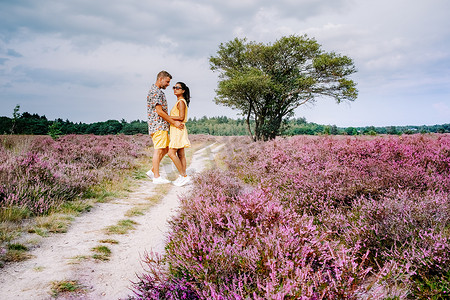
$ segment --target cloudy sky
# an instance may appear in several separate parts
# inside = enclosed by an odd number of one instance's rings
[[[260,0],[182,0],[178,1],[128,0],[0,0],[0,116],[11,116],[15,105],[20,104],[20,110],[47,116],[51,120],[61,118],[76,122],[146,119],[146,94],[156,75],[162,69],[169,71],[174,77],[172,82],[183,81],[191,88],[192,100],[189,113],[191,117],[214,116],[239,117],[238,112],[213,103],[218,77],[209,68],[209,57],[215,55],[219,45],[237,37],[259,42],[269,43],[288,35],[306,35],[316,39],[325,51],[334,51],[352,58],[358,70],[352,77],[358,84],[359,96],[355,102],[337,105],[332,99],[320,99],[315,106],[302,106],[296,112],[296,117],[304,117],[310,122],[342,126],[434,125],[450,122],[450,1],[446,0]],[[167,89],[166,93],[170,107],[176,102],[172,91]]]

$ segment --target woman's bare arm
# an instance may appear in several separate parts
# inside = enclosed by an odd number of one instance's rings
[[[178,121],[183,121],[184,119],[186,106],[184,101],[179,101],[177,105],[179,112],[179,116],[171,116],[172,119]]]

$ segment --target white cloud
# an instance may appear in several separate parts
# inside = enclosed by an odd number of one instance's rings
[[[128,119],[145,118],[144,100],[149,85],[158,71],[165,69],[174,74],[174,80],[186,81],[193,92],[192,115],[235,115],[230,109],[217,106],[212,101],[217,83],[217,75],[209,70],[208,57],[215,54],[219,44],[238,36],[261,42],[272,42],[285,35],[306,33],[317,40],[326,51],[335,51],[353,58],[359,72],[354,76],[360,90],[360,98],[350,106],[339,106],[340,114],[334,113],[334,103],[326,109],[320,104],[312,109],[311,117],[324,123],[351,124],[352,120],[384,122],[391,125],[400,120],[400,113],[386,112],[395,102],[395,108],[406,107],[412,111],[404,115],[427,123],[448,120],[448,115],[436,115],[437,111],[447,112],[450,105],[450,29],[448,17],[450,2],[445,0],[407,1],[368,0],[364,2],[351,0],[332,1],[328,0],[283,0],[279,1],[233,0],[227,1],[211,0],[141,1],[137,0],[123,1],[114,0],[42,1],[23,0],[15,2],[3,0],[0,4],[0,115],[9,115],[17,101],[23,103],[22,110],[82,121],[95,121],[109,118]],[[436,103],[435,111],[431,109],[429,103]]]

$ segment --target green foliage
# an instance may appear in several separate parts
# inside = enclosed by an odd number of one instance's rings
[[[118,244],[120,243],[116,240],[112,239],[104,239],[99,241],[101,243],[114,244]]]
[[[111,250],[106,246],[101,245],[91,249],[91,251],[95,252],[95,253],[92,257],[95,259],[105,261],[109,260],[109,259],[111,255]]]
[[[18,243],[7,244],[7,250],[5,254],[1,255],[0,256],[0,267],[3,267],[4,263],[9,262],[17,262],[29,259],[32,256],[28,253],[29,249],[25,245]]]
[[[49,127],[48,135],[50,135],[55,141],[62,133],[61,128],[59,123],[55,121]]]
[[[204,117],[200,119],[189,119],[186,125],[190,134],[207,134],[219,136],[241,136],[247,134],[247,126],[244,119],[238,119],[236,120],[225,117],[212,117],[210,118]],[[253,122],[251,125],[253,126]]]
[[[357,71],[349,57],[339,55],[333,52],[328,53],[321,50],[319,45],[314,39],[310,39],[306,36],[295,36],[283,37],[272,44],[249,42],[245,39],[236,39],[220,45],[216,57],[210,57],[210,64],[211,70],[219,72],[219,81],[215,102],[238,110],[246,117],[247,129],[254,140],[268,140],[282,134],[284,124],[289,117],[293,116],[295,109],[303,104],[315,102],[317,98],[324,96],[334,98],[338,104],[345,100],[354,101],[357,96],[356,84],[347,77]],[[254,129],[250,124],[250,120],[254,120]]]
[[[32,215],[32,212],[26,207],[10,206],[12,207],[5,207],[1,209],[0,210],[0,222],[10,221],[11,222],[18,222],[22,220],[27,218]]]
[[[14,134],[15,132],[15,127],[18,119],[20,115],[19,113],[20,107],[20,105],[16,105],[13,111],[13,115],[11,128],[10,130],[11,134]]]
[[[61,281],[58,281],[52,282],[52,289],[51,287],[53,297],[57,298],[62,294],[75,293],[80,294],[84,293],[84,288],[78,281],[74,280],[65,280]]]
[[[121,134],[131,135],[136,134],[148,134],[147,121],[136,120],[129,123],[124,120],[120,121],[114,120],[108,120],[104,122],[98,122],[90,124],[82,123],[74,123],[68,120],[63,120],[60,118],[53,121],[48,120],[45,116],[40,116],[37,114],[31,114],[27,112],[20,114],[19,111],[20,106],[18,104],[14,110],[12,118],[6,117],[0,117],[0,134],[24,134],[45,135],[49,135],[54,139],[58,138],[60,135],[71,134],[93,134],[98,135]]]
[[[21,244],[15,243],[13,244],[9,244],[8,246],[8,250],[24,251],[28,251],[28,248],[25,246]]]
[[[47,134],[55,138],[61,135],[70,134],[94,134],[98,135],[115,134],[135,135],[136,134],[148,134],[147,122],[138,120],[127,122],[125,120],[117,121],[110,120],[105,122],[98,122],[90,124],[80,123],[74,123],[67,120],[58,119],[50,122],[45,116],[41,116],[25,112],[25,113],[17,119],[16,134]],[[435,125],[429,126],[398,126],[376,127],[372,126],[364,127],[354,127],[340,128],[335,125],[324,125],[308,122],[303,118],[294,118],[285,120],[280,124],[280,134],[285,136],[304,135],[317,135],[326,133],[327,130],[329,135],[362,135],[374,134],[390,134],[395,135],[421,133],[446,133],[450,132],[450,124]],[[247,120],[243,118],[232,119],[225,116],[215,117],[204,117],[200,118],[190,118],[186,125],[190,134],[207,134],[217,136],[242,136],[248,134],[248,129]],[[0,117],[0,133],[9,133],[13,122],[12,118],[4,117]],[[254,120],[249,120],[250,130],[254,131],[256,125]],[[8,148],[9,146],[2,139],[3,147]]]
[[[126,219],[118,221],[117,225],[113,225],[109,226],[105,229],[107,235],[108,234],[125,234],[129,232],[127,231],[133,230],[135,229],[135,225],[139,224],[138,223],[132,220],[128,219]]]

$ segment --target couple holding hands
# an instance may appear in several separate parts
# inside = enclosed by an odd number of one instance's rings
[[[173,162],[180,174],[176,180],[171,183],[177,186],[182,186],[189,183],[191,179],[186,173],[186,157],[184,148],[190,147],[190,143],[185,125],[187,118],[188,107],[190,100],[190,92],[188,87],[182,82],[177,82],[173,87],[174,94],[177,98],[177,102],[172,109],[169,116],[167,101],[163,91],[169,86],[172,77],[167,71],[162,71],[158,73],[156,81],[151,87],[148,93],[147,100],[148,126],[150,135],[151,135],[154,147],[154,152],[152,160],[152,169],[147,172],[147,176],[151,177],[154,184],[164,184],[172,182],[161,176],[159,170],[159,166],[162,159],[167,153]]]

